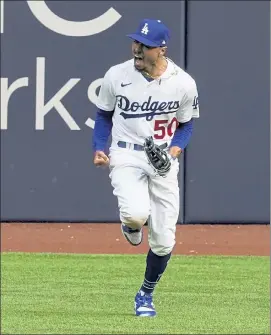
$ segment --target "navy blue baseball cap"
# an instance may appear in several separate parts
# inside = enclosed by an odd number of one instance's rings
[[[170,38],[170,33],[168,28],[159,20],[147,19],[145,19],[140,22],[137,31],[133,34],[126,35],[130,38],[150,47],[160,47],[167,46],[168,42]]]

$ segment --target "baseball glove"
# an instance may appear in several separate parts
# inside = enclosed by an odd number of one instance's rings
[[[169,171],[171,167],[171,164],[170,159],[167,153],[157,145],[155,144],[154,143],[153,139],[150,135],[150,137],[146,138],[144,144],[144,150],[145,152],[150,165],[152,166],[157,174],[163,177],[165,177]]]

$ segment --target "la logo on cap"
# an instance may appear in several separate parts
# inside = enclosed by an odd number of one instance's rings
[[[142,28],[141,33],[145,34],[146,35],[147,35],[149,31],[148,27],[148,23],[145,23],[144,27]]]

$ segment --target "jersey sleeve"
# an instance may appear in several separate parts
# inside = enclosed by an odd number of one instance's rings
[[[185,92],[182,101],[181,99],[181,104],[180,108],[177,112],[177,116],[176,114],[177,119],[180,123],[184,123],[189,121],[193,118],[199,118],[199,108],[198,93],[196,84],[194,80],[192,80],[189,84]]]
[[[116,96],[114,87],[114,83],[112,79],[113,78],[112,73],[112,68],[106,72],[106,73],[103,79],[98,98],[96,105],[99,109],[106,111],[113,111],[115,107],[116,101]]]

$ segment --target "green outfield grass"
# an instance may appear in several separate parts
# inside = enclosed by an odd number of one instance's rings
[[[1,334],[270,334],[269,314],[270,308],[269,288],[270,272],[269,257],[225,257],[173,256],[165,273],[156,289],[154,296],[158,315],[154,318],[136,318],[133,313],[133,299],[143,277],[145,266],[145,255],[74,255],[2,253],[1,260],[1,313]]]

